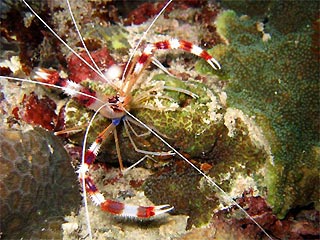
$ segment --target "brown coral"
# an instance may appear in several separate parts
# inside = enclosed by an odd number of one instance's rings
[[[0,193],[1,231],[4,237],[11,238],[30,237],[42,228],[39,225],[40,222],[51,217],[55,217],[61,222],[61,217],[68,213],[77,209],[79,205],[79,198],[78,185],[74,171],[70,164],[68,155],[59,141],[54,135],[40,128],[26,132],[2,129],[0,131]],[[24,228],[30,226],[33,231],[25,231]]]

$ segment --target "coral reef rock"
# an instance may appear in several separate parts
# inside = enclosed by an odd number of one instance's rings
[[[7,238],[62,238],[61,226],[64,215],[76,210],[79,206],[80,197],[76,175],[70,163],[70,159],[59,140],[51,133],[37,127],[35,130],[23,131],[8,129],[0,129],[0,177],[1,195],[0,204],[2,237]]]

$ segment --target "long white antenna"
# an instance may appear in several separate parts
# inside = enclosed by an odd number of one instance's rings
[[[92,57],[85,43],[81,34],[78,26],[75,19],[71,8],[70,1],[68,0],[66,0],[68,6],[69,12],[71,17],[76,30],[78,34],[80,40],[85,50],[91,61],[95,67],[99,72],[100,74],[104,76],[103,74]]]
[[[86,147],[89,131],[92,125],[94,120],[99,113],[101,109],[108,105],[108,103],[106,103],[100,107],[99,108],[94,114],[91,118],[85,132],[83,140],[82,154],[81,161],[81,165],[84,166],[85,160]],[[87,197],[85,186],[85,177],[82,177],[83,198],[86,220],[88,232],[90,240],[92,240],[92,232],[91,228],[90,217],[88,208]]]
[[[17,81],[29,83],[41,85],[48,87],[52,87],[54,88],[63,90],[65,92],[70,92],[70,89],[66,87],[63,87],[52,84],[41,82],[36,81],[28,79],[26,79],[15,77],[4,76],[0,76],[0,79],[9,79]],[[78,91],[72,90],[73,92],[86,97],[94,99],[99,102],[104,103],[104,102],[100,100],[100,99],[88,94]]]
[[[62,43],[74,54],[82,61],[91,69],[96,73],[103,79],[107,81],[114,89],[118,89],[116,85],[114,85],[108,78],[107,80],[103,74],[100,74],[100,72],[92,66],[82,57],[65,42],[50,26],[38,15],[28,3],[24,0],[22,0],[23,2],[36,17],[45,25],[58,40]]]

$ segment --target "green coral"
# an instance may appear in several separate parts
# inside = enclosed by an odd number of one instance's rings
[[[190,166],[183,162],[179,162],[178,164],[171,164],[147,179],[145,183],[144,182],[145,195],[156,204],[168,203],[175,207],[174,214],[184,214],[189,216],[187,225],[187,229],[191,229],[192,225],[200,226],[210,220],[212,213],[208,209],[212,208],[218,204],[218,201],[214,197],[212,189],[209,191],[200,186],[200,182],[201,176],[196,172]]]
[[[267,21],[273,28],[282,33],[286,34],[291,32],[298,31],[311,23],[317,15],[319,11],[319,3],[316,1],[278,1],[266,0],[262,1],[246,0],[240,0],[236,1],[232,0],[225,0],[222,2],[222,6],[235,11],[240,14],[246,14],[257,19]]]
[[[314,150],[319,141],[319,135],[317,130],[319,111],[319,63],[316,56],[312,52],[311,29],[302,27],[297,31],[283,35],[274,31],[270,40],[266,42],[262,41],[261,34],[256,28],[256,22],[248,18],[240,18],[232,11],[225,11],[217,19],[217,31],[228,40],[229,45],[221,45],[212,50],[214,56],[218,56],[220,62],[223,67],[222,78],[227,79],[227,87],[228,105],[234,108],[240,109],[247,114],[256,117],[256,121],[263,130],[270,145],[273,158],[273,164],[268,164],[266,179],[268,187],[268,201],[273,207],[274,212],[283,217],[290,208],[302,204],[306,204],[311,201],[316,201],[319,192],[317,186],[317,176],[319,172],[319,152]],[[203,63],[198,63],[197,69],[202,72],[207,70]]]
[[[215,114],[222,114],[224,111],[218,102],[214,102],[216,95],[209,96],[208,91],[213,94],[211,90],[207,88],[204,84],[197,82],[191,80],[187,83],[163,74],[155,76],[154,80],[164,80],[167,86],[177,87],[188,90],[197,95],[199,98],[193,99],[185,94],[172,91],[168,92],[167,95],[175,99],[179,106],[178,108],[172,111],[138,110],[134,112],[136,116],[143,121],[153,126],[162,134],[169,137],[166,140],[178,149],[182,149],[192,156],[199,156],[205,152],[210,151],[214,143],[219,125],[224,123],[220,120],[212,121],[208,115],[208,107],[207,103],[212,102],[216,105]],[[213,141],[205,141],[210,138]],[[210,121],[209,125],[206,121]]]
[[[187,153],[196,160],[196,164],[205,163],[214,166],[207,173],[214,181],[233,197],[241,195],[244,190],[251,187],[264,194],[263,171],[265,163],[270,156],[264,146],[258,144],[259,141],[252,134],[259,134],[253,130],[254,123],[240,111],[223,106],[218,100],[219,106],[216,110],[219,117],[207,123],[201,119],[210,115],[211,110],[208,103],[214,102],[209,96],[208,91],[218,97],[218,88],[214,91],[200,83],[190,81],[183,87],[197,94],[199,98],[190,102],[186,107],[188,111],[182,106],[175,111],[137,111],[135,115],[170,137],[168,141],[183,153]],[[193,225],[200,226],[208,222],[213,211],[220,204],[219,197],[221,193],[211,185],[206,185],[202,188],[202,183],[206,182],[191,166],[184,166],[185,163],[177,162],[158,170],[153,176],[147,179],[144,187],[146,196],[156,204],[166,203],[175,206],[175,213],[190,215],[187,228]],[[161,74],[161,78],[166,80],[169,85],[171,81],[178,81]],[[238,184],[240,179],[247,179],[247,183],[242,183],[241,188]]]
[[[216,129],[209,133],[213,135],[204,134],[200,136],[203,149],[206,149],[206,144],[210,143],[210,151],[201,156],[197,155],[195,164],[200,168],[199,162],[203,162],[213,167],[207,173],[221,188],[234,198],[241,195],[245,189],[252,188],[262,194],[264,193],[263,173],[264,166],[269,156],[266,150],[262,147],[257,146],[253,140],[248,125],[248,120],[234,114],[235,125],[233,129],[229,129],[223,124],[216,125]],[[175,206],[175,213],[184,214],[189,215],[188,227],[194,226],[200,226],[208,222],[212,213],[221,203],[219,200],[221,192],[211,185],[206,184],[201,188],[203,181],[205,184],[207,180],[202,178],[193,168],[178,162],[158,171],[154,175],[148,179],[145,184],[145,193],[147,197],[157,204],[165,202],[171,205]],[[193,141],[191,133],[184,133],[184,135],[178,135],[177,139],[185,138],[189,141]],[[234,109],[228,109],[224,116],[232,115]],[[174,131],[173,127],[170,131]],[[174,147],[177,144],[173,143]],[[185,152],[185,149],[180,150]]]

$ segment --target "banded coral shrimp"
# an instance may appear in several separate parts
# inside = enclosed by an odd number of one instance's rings
[[[168,143],[164,139],[163,137],[162,137],[155,131],[143,122],[133,116],[130,112],[126,111],[126,114],[135,119],[135,120],[138,124],[139,125],[144,127],[145,128],[164,143],[168,148],[185,161],[198,171],[205,179],[207,181],[215,187],[219,189],[218,190],[227,195],[216,183],[212,181],[212,179],[205,174],[195,165],[185,157]],[[267,236],[271,238],[252,217],[249,216],[241,206],[231,199],[234,204],[235,204],[246,213],[252,221],[259,226],[266,235]],[[38,76],[42,74],[50,74],[50,72],[45,72],[45,71],[37,74]],[[185,92],[190,95],[192,93],[189,91]],[[179,88],[173,88],[170,90],[176,90]],[[189,50],[193,48],[189,46]],[[210,92],[206,93],[206,94],[210,95]],[[161,128],[159,132],[161,132],[162,134]],[[168,42],[162,42],[164,43],[162,44],[166,43]],[[110,219],[107,220],[110,221]],[[95,225],[97,224],[96,222]]]

